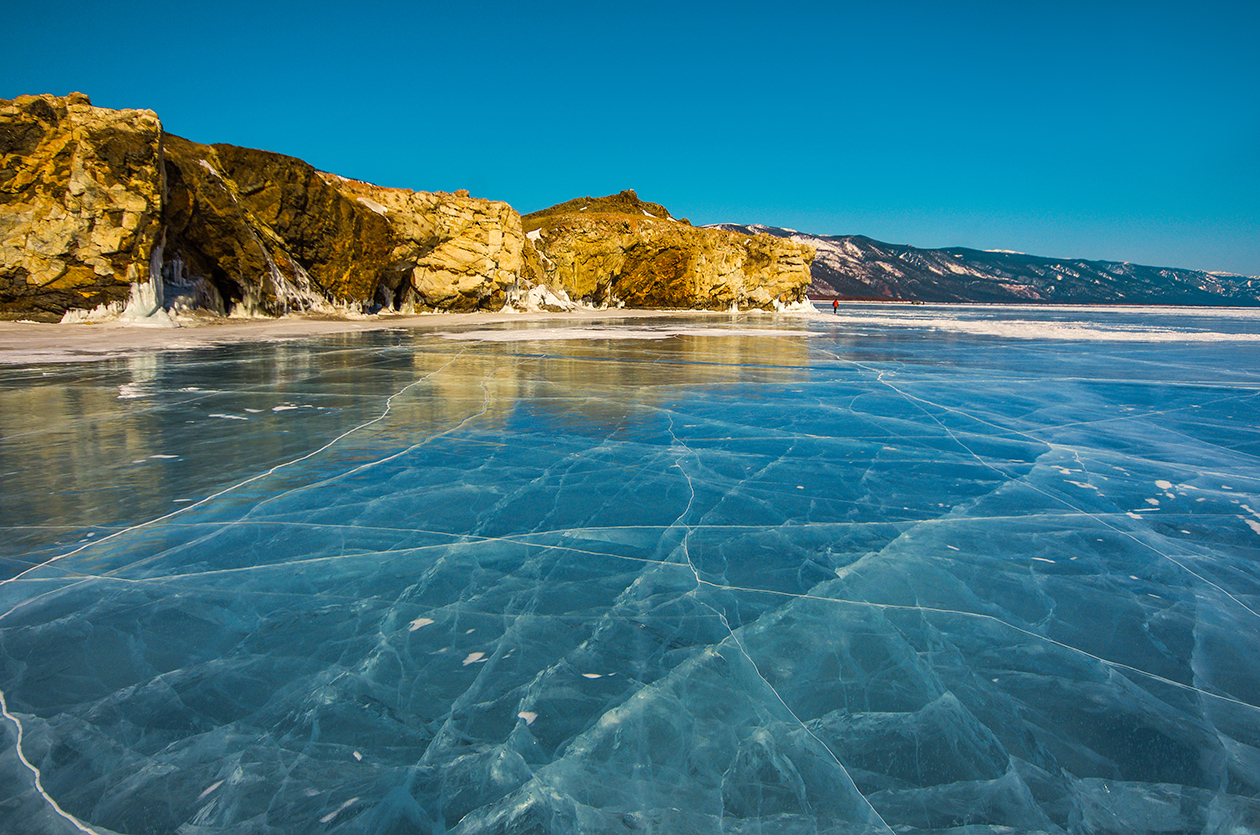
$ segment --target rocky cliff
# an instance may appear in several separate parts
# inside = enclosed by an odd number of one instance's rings
[[[23,96],[11,101],[0,100],[0,315],[59,318],[65,310],[126,300],[131,285],[148,281],[161,231],[163,165],[161,124],[153,112],[138,110],[113,111],[92,107],[86,96],[74,94],[67,97]]]
[[[205,146],[169,135],[164,146],[167,187],[165,260],[168,286],[190,285],[204,306],[214,307],[216,294],[226,308],[238,303],[274,314],[318,306],[323,302],[397,309],[416,307],[456,310],[500,309],[510,287],[537,276],[536,257],[530,262],[519,215],[505,203],[472,198],[465,194],[428,193],[379,187],[320,172],[301,160],[273,153],[224,145]]]
[[[294,157],[222,144],[203,145],[166,133],[150,111],[97,109],[82,94],[61,98],[44,94],[0,102],[0,316],[57,319],[70,310],[146,304],[146,311],[201,309],[220,315],[239,312],[273,315],[312,309],[500,309],[507,303],[570,307],[568,296],[597,304],[691,308],[765,307],[801,298],[807,284],[810,247],[768,236],[698,229],[628,192],[600,199],[583,198],[531,215],[528,238],[520,216],[505,203],[451,194],[384,188],[322,172]]]
[[[156,115],[148,111],[96,109],[84,95],[26,96],[0,103],[0,316],[58,319],[68,310],[125,304],[136,286],[150,287],[149,296],[176,308],[201,308],[220,314],[239,311],[272,315],[313,308],[388,309],[432,308],[459,310],[502,308],[511,293],[541,277],[540,259],[524,235],[519,216],[508,204],[468,196],[383,188],[321,172],[295,157],[226,145],[202,145],[164,132]]]
[[[726,309],[732,306],[769,308],[776,303],[790,303],[803,298],[810,279],[809,266],[815,252],[811,246],[771,236],[692,227],[688,221],[674,219],[662,205],[640,201],[632,190],[607,197],[577,199],[523,217],[524,226],[542,257],[545,283],[562,288],[570,297],[595,304],[620,303],[634,307],[676,307]]]

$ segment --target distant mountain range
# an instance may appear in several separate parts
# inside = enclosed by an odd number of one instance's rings
[[[1158,304],[1260,306],[1260,277],[1079,259],[1057,259],[1004,251],[984,251],[965,248],[929,249],[880,242],[863,236],[818,236],[781,228],[758,225],[715,224],[716,228],[753,234],[764,233],[813,245],[818,253],[811,267],[810,297],[935,302],[1109,304]]]

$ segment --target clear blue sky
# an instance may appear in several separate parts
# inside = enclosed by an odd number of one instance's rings
[[[72,2],[13,3],[5,12],[6,46],[0,54],[0,96],[80,90],[102,107],[153,109],[169,131],[202,142],[225,142],[288,153],[345,176],[420,190],[470,189],[475,196],[506,200],[523,213],[567,199],[632,189],[696,223],[759,222],[823,234],[857,234],[925,247],[958,245],[1260,274],[1260,2],[831,2],[442,3],[324,2]]]

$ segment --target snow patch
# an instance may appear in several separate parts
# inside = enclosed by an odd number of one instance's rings
[[[514,287],[509,293],[502,312],[535,312],[550,311],[555,312],[572,311],[578,308],[563,289],[554,291],[545,285],[539,284],[523,289]]]
[[[780,313],[799,313],[810,314],[817,313],[817,309],[814,306],[808,299],[803,298],[797,301],[789,303],[780,302],[776,300],[774,303],[774,309]]]
[[[383,216],[388,212],[387,208],[363,196],[356,196],[357,201],[376,213]]]

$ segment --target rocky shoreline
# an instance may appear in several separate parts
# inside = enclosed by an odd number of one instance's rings
[[[0,318],[57,321],[162,318],[164,311],[200,311],[210,316],[433,311],[570,310],[582,305],[605,308],[767,309],[801,300],[809,284],[813,247],[769,236],[695,227],[629,192],[604,198],[582,198],[532,215],[528,232],[519,213],[506,203],[454,194],[382,187],[323,172],[292,156],[222,144],[204,145],[167,133],[152,111],[104,109],[77,93],[64,97],[37,94],[0,102]]]

